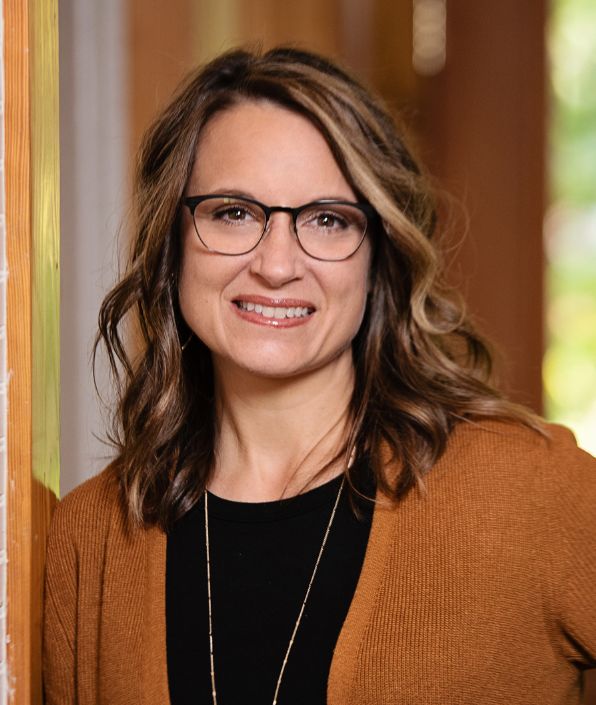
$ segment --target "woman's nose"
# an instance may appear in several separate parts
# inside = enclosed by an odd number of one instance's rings
[[[277,213],[271,216],[261,242],[254,251],[251,263],[251,271],[259,276],[272,286],[278,287],[294,279],[301,277],[304,271],[304,254],[298,244],[290,214],[284,213]]]

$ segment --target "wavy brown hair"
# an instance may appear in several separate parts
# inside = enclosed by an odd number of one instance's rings
[[[371,204],[380,218],[373,234],[372,286],[363,323],[353,343],[355,385],[351,400],[349,437],[341,452],[348,456],[354,447],[367,456],[378,487],[398,500],[418,483],[439,458],[456,423],[497,417],[512,420],[540,430],[539,421],[529,412],[506,400],[490,385],[491,357],[487,347],[471,326],[461,306],[453,301],[441,284],[437,236],[437,215],[434,193],[386,109],[356,81],[328,60],[311,53],[283,47],[262,53],[237,50],[226,53],[192,74],[148,131],[139,152],[134,193],[135,228],[130,259],[124,274],[102,303],[95,352],[101,342],[105,345],[119,395],[110,439],[118,450],[114,463],[131,519],[166,528],[198,501],[213,465],[218,432],[210,351],[196,337],[185,347],[190,332],[179,313],[177,297],[181,250],[179,227],[180,205],[193,165],[199,133],[214,114],[247,99],[272,101],[308,118],[321,131],[347,180],[361,199]],[[130,353],[125,334],[127,319],[138,326],[137,354]],[[387,455],[402,468],[397,476],[387,473]]]

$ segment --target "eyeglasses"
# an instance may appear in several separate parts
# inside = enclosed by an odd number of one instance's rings
[[[266,234],[271,216],[275,211],[291,214],[294,233],[301,249],[316,260],[339,261],[347,259],[356,252],[364,240],[369,222],[377,216],[371,205],[333,200],[320,200],[294,208],[282,206],[267,206],[255,200],[226,194],[189,196],[182,201],[192,213],[196,234],[207,249],[216,253],[235,256],[245,254],[256,248]]]

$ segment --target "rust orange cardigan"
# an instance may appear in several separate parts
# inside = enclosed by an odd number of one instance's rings
[[[334,653],[328,684],[328,705],[577,705],[581,700],[581,669],[596,667],[596,461],[577,448],[568,430],[550,426],[551,442],[513,424],[461,424],[451,437],[447,451],[426,478],[426,496],[414,490],[396,507],[379,497],[360,579]],[[44,672],[46,705],[168,705],[165,627],[165,535],[158,529],[126,531],[115,479],[106,471],[73,491],[59,505],[53,520],[48,550],[44,628]]]

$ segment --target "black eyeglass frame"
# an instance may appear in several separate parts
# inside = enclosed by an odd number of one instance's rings
[[[257,200],[235,194],[208,194],[185,197],[182,202],[190,211],[197,236],[201,242],[209,251],[227,256],[240,256],[252,252],[261,242],[267,230],[271,215],[276,212],[283,212],[291,215],[294,234],[299,245],[303,252],[315,260],[336,262],[346,260],[353,256],[361,246],[369,229],[369,225],[377,219],[377,213],[371,204],[330,199],[323,199],[305,204],[294,208],[285,206],[268,206]],[[194,215],[197,206],[207,199],[223,198],[236,199],[259,207],[265,213],[265,221],[262,233],[255,244],[247,250],[240,253],[231,253],[221,252],[210,247],[205,243],[199,232]],[[319,205],[323,206],[342,205],[354,207],[362,212],[366,219],[366,224],[360,241],[355,249],[347,256],[336,259],[317,257],[307,251],[300,240],[297,227],[297,219],[304,210]]]

